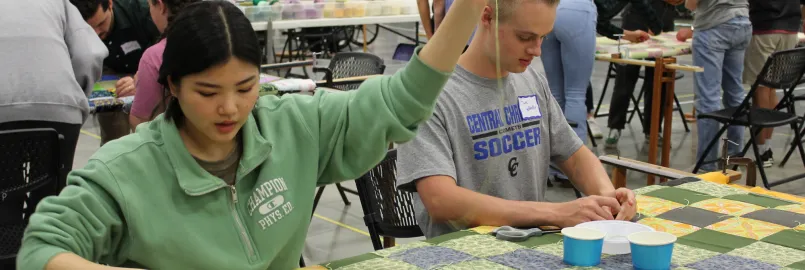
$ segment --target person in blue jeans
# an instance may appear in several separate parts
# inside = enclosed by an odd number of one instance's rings
[[[686,0],[685,7],[695,12],[694,18],[693,29],[681,29],[676,38],[683,41],[692,37],[693,64],[704,68],[704,72],[698,72],[694,74],[695,109],[697,114],[708,113],[722,109],[721,104],[726,108],[738,107],[744,98],[745,94],[742,84],[742,79],[744,56],[751,39],[752,31],[747,0]],[[698,139],[697,160],[701,158],[706,147],[715,137],[720,127],[719,123],[710,119],[698,119],[697,123]],[[728,155],[736,155],[742,151],[744,127],[740,126],[732,126],[727,129],[727,139],[737,144],[728,145]],[[717,160],[719,146],[715,147],[705,156],[705,162]],[[716,163],[711,162],[705,164],[701,167],[702,171],[716,171]],[[721,89],[723,89],[723,98],[719,101]]]
[[[587,109],[585,103],[587,89],[593,69],[596,37],[596,27],[598,14],[595,4],[590,0],[561,0],[557,8],[557,13],[553,31],[546,36],[541,47],[543,53],[541,57],[545,70],[551,92],[563,111],[567,120],[578,124],[573,129],[577,136],[584,141],[587,137]],[[559,170],[551,169],[550,176],[563,179],[567,179]]]

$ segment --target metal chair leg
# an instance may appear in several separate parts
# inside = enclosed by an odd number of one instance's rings
[[[320,188],[319,186],[317,193],[314,198],[314,201],[313,208],[312,212],[315,213],[316,208],[326,186],[321,186]]]
[[[681,121],[686,131],[686,132],[690,132],[690,130],[688,126],[687,121],[685,121],[685,116],[680,103],[676,94],[677,93],[674,93],[674,97],[675,103],[677,107],[677,110],[680,116]]]
[[[351,204],[349,200],[347,199],[344,188],[342,187],[340,183],[337,183],[336,186],[339,193],[345,205],[349,205]]]
[[[599,111],[606,93],[610,80],[610,79],[613,75],[614,67],[614,63],[610,63],[608,66],[608,69],[604,85],[602,91],[601,95],[597,104],[595,110],[593,114],[594,117],[599,117]]]
[[[783,159],[779,165],[779,167],[783,167],[786,163],[797,147],[798,143],[800,146],[803,142],[804,141],[793,139],[790,147],[788,151]],[[801,137],[805,136],[805,123],[803,123],[803,127],[800,132],[799,130],[800,137]],[[791,130],[796,130],[796,128],[795,128]],[[804,159],[805,161],[805,157],[801,157]]]
[[[718,131],[716,136],[712,139],[703,152],[701,157],[699,157],[695,166],[692,172],[692,173],[696,174],[704,162],[704,160],[707,155],[717,143],[718,143],[719,139],[727,129],[729,126],[728,124],[724,124],[720,130]]]
[[[763,167],[763,162],[761,158],[760,157],[759,148],[758,148],[756,143],[755,142],[755,132],[750,132],[750,139],[749,143],[752,146],[755,158],[755,162],[763,184],[766,189],[770,189],[769,183]]]

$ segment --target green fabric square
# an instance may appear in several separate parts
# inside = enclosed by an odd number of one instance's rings
[[[419,269],[417,266],[400,261],[384,258],[377,258],[363,261],[353,264],[343,266],[338,268],[330,266],[324,266],[331,269],[344,270],[361,270],[365,269],[382,270],[396,270],[400,269],[407,270],[414,270]]]
[[[466,230],[463,230],[459,231],[442,235],[429,239],[423,241],[425,242],[436,245],[446,241],[455,239],[471,235],[479,235],[479,234],[473,231]]]
[[[694,203],[708,199],[715,198],[715,197],[705,194],[690,190],[673,187],[669,187],[662,189],[660,189],[643,194],[643,195],[653,197],[664,199],[670,201],[676,202],[687,206]]]
[[[757,241],[751,239],[719,232],[703,228],[678,239],[677,243],[720,253],[726,253],[735,249],[744,247]]]
[[[761,241],[778,245],[790,248],[801,250],[805,250],[805,232],[801,232],[794,230],[784,230],[761,239]]]
[[[726,254],[751,259],[781,266],[786,266],[800,261],[805,260],[805,251],[790,248],[773,244],[762,242],[756,242],[745,247],[734,250]]]
[[[731,195],[742,194],[746,194],[750,192],[726,185],[719,184],[707,181],[697,181],[675,186],[678,188],[690,190],[709,195],[717,197],[722,197]]]
[[[513,242],[527,248],[531,248],[542,245],[557,243],[563,239],[563,236],[559,234],[547,234],[542,236],[536,237],[530,237],[528,240],[520,242]]]
[[[514,270],[513,268],[490,261],[483,259],[477,260],[467,261],[460,263],[446,266],[438,269],[442,270],[488,270],[486,269],[493,270]]]
[[[414,242],[389,248],[387,248],[373,252],[375,254],[382,257],[387,257],[395,253],[411,249],[420,247],[429,246],[432,244],[420,241],[416,241],[418,242]]]
[[[497,240],[494,236],[488,235],[474,235],[472,236],[468,236],[443,242],[439,246],[448,248],[459,251],[481,258],[485,258],[514,251],[523,247],[508,241]]]
[[[796,269],[805,270],[805,261],[799,261],[801,262],[794,263],[790,265],[786,266],[786,268],[791,269]]]
[[[723,197],[725,199],[744,202],[749,203],[768,208],[773,208],[784,205],[789,205],[794,203],[765,196],[752,193],[747,194],[737,195],[731,195]]]
[[[331,262],[324,265],[322,265],[326,268],[331,269],[335,269],[346,266],[374,259],[381,258],[373,253],[367,253],[357,256],[343,259]]]
[[[704,249],[698,248],[691,246],[676,243],[673,250],[672,257],[672,263],[678,265],[685,265],[696,262],[708,259],[716,256],[720,254],[720,253]]]

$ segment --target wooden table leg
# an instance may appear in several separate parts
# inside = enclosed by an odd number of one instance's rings
[[[627,172],[626,168],[615,166],[613,169],[612,175],[611,179],[615,188],[616,189],[621,188],[626,186],[626,172]]]
[[[653,164],[657,164],[657,151],[659,123],[661,96],[662,82],[664,70],[664,58],[657,58],[655,62],[653,87],[652,88],[653,93],[652,104],[652,109],[650,113],[651,121],[649,136],[648,163]],[[655,185],[655,177],[652,175],[647,175],[647,185]]]
[[[670,152],[671,140],[672,122],[674,102],[675,73],[676,71],[669,68],[663,82],[666,84],[666,90],[664,110],[663,141],[661,166],[666,167],[670,167]],[[672,57],[663,59],[663,63],[671,64],[676,63],[676,59]],[[668,180],[662,177],[659,182],[665,182]]]

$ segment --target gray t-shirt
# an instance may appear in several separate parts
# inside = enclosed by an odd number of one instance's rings
[[[747,0],[698,0],[697,6],[694,12],[694,21],[693,25],[695,30],[705,30],[728,21],[733,18],[741,16],[749,18],[749,5]]]
[[[498,90],[497,80],[479,77],[458,66],[439,97],[431,119],[419,127],[417,136],[413,140],[398,147],[398,187],[404,190],[415,191],[415,180],[434,175],[446,175],[456,179],[457,185],[477,192],[510,200],[531,201],[543,201],[550,161],[565,161],[584,144],[569,126],[558,104],[550,93],[546,78],[531,67],[519,74],[512,73],[503,80],[504,91]],[[462,224],[432,222],[419,196],[414,196],[414,207],[419,225],[426,237],[430,238],[466,228]]]

